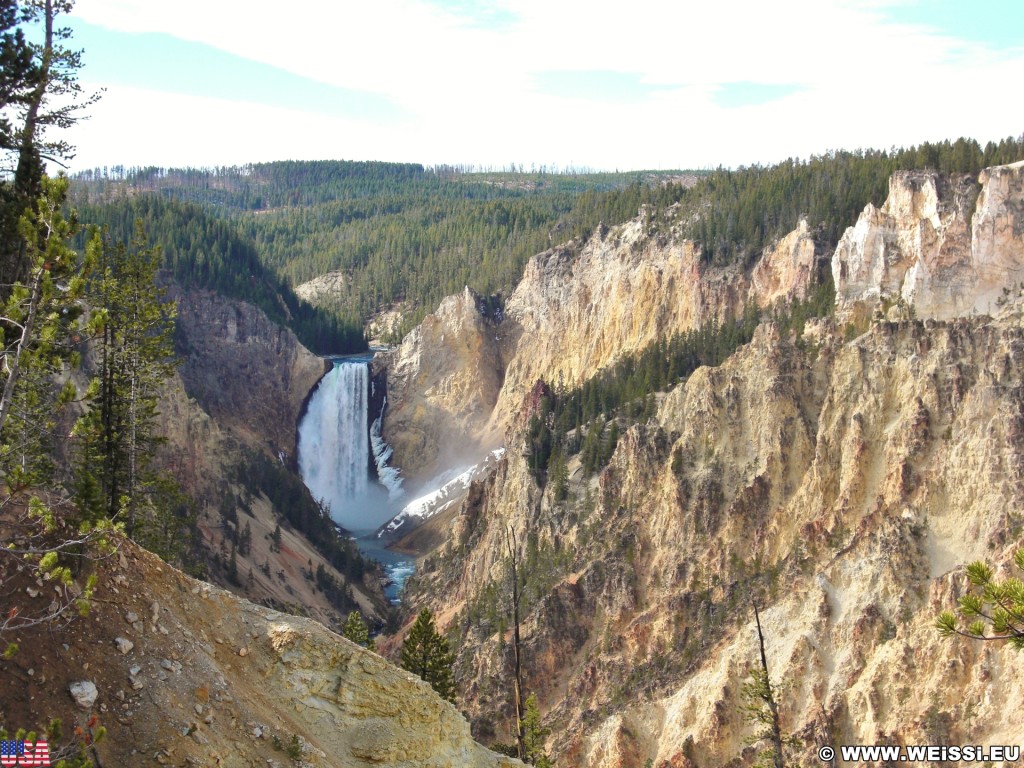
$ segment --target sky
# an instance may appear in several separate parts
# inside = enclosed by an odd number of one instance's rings
[[[263,0],[79,0],[65,22],[73,31],[72,46],[84,49],[81,81],[88,90],[105,89],[102,98],[68,137],[78,148],[72,171],[119,164],[208,167],[287,159],[341,159],[477,165],[624,170],[765,164],[837,149],[886,148],[967,136],[983,142],[1024,134],[1024,113],[1017,90],[1024,79],[1024,4],[1017,0],[758,0],[635,0],[613,3],[602,0],[302,0],[288,4]]]

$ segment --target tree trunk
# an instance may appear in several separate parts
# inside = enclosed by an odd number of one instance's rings
[[[774,768],[784,768],[783,746],[779,714],[769,676],[764,644],[764,640],[756,602],[753,606],[758,636],[761,664],[765,680],[765,701],[771,714],[772,720],[771,726],[774,751]]]
[[[41,184],[42,168],[36,141],[39,127],[39,114],[50,85],[53,54],[54,20],[56,14],[51,0],[45,0],[43,25],[44,33],[37,84],[28,101],[18,144],[18,159],[13,186],[14,197],[23,210],[32,204],[41,195]],[[21,280],[28,272],[28,265],[24,263],[26,256],[25,242],[20,241],[12,264],[14,280]]]
[[[46,268],[44,264],[40,264],[33,281],[32,291],[27,316],[13,354],[13,362],[9,362],[10,353],[5,354],[4,362],[8,374],[0,401],[0,432],[2,430],[10,411],[15,389],[20,372],[22,352],[31,341],[38,307],[42,298],[42,289]]]
[[[524,701],[522,693],[522,681],[519,608],[521,595],[519,590],[518,573],[517,549],[514,531],[509,527],[506,532],[506,544],[510,558],[512,573],[514,673],[514,701],[516,716],[516,732],[518,757],[525,762],[526,758],[523,729],[524,709]]]

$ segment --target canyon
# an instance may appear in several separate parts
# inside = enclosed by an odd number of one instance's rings
[[[976,177],[920,171],[894,173],[883,205],[868,205],[832,248],[806,219],[751,260],[720,265],[687,236],[687,220],[678,205],[644,206],[633,219],[538,253],[503,302],[465,290],[442,301],[397,347],[376,356],[367,370],[369,425],[388,399],[381,432],[407,490],[414,492],[444,472],[481,462],[440,498],[436,518],[423,509],[400,518],[401,543],[422,555],[402,597],[401,623],[428,606],[456,648],[457,710],[394,665],[403,631],[378,638],[379,657],[336,636],[344,616],[311,576],[322,567],[378,628],[392,616],[376,569],[353,580],[297,529],[285,524],[274,495],[249,489],[255,469],[270,466],[282,482],[299,470],[297,426],[329,365],[247,303],[202,291],[178,289],[178,348],[184,360],[161,401],[162,459],[199,505],[196,529],[207,552],[225,554],[239,524],[252,526],[252,551],[238,558],[245,581],[228,592],[180,573],[127,540],[97,566],[97,597],[91,616],[67,620],[59,636],[39,628],[18,635],[21,649],[7,665],[24,692],[3,703],[3,722],[35,723],[55,714],[88,730],[94,714],[109,733],[98,753],[111,764],[272,765],[510,766],[520,764],[481,747],[513,742],[510,544],[520,570],[524,688],[537,696],[556,765],[635,768],[752,765],[763,745],[744,713],[744,688],[758,662],[753,606],[760,610],[766,656],[795,763],[816,765],[822,744],[1012,744],[1024,727],[1019,685],[1024,659],[1009,646],[940,638],[933,620],[967,591],[963,565],[980,558],[1007,576],[1024,527],[1019,511],[1024,490],[1024,164],[988,168]],[[750,341],[645,397],[642,407],[603,413],[618,440],[595,471],[577,451],[566,454],[564,488],[533,464],[532,430],[546,418],[545,404],[677,334],[731,322],[757,308],[762,318]],[[795,325],[785,318],[830,285],[836,290],[829,311]],[[86,680],[98,695],[81,709],[71,687]],[[36,599],[38,584],[18,583],[20,600]]]
[[[1024,166],[986,169],[977,180],[916,171],[894,174],[884,206],[868,206],[831,253],[818,248],[804,222],[749,269],[708,267],[695,244],[674,234],[672,212],[644,210],[637,219],[534,257],[499,317],[483,315],[472,292],[452,297],[382,365],[393,400],[384,428],[400,466],[428,466],[452,440],[486,449],[504,437],[507,451],[490,479],[473,484],[442,548],[427,559],[406,592],[409,612],[427,604],[460,638],[458,671],[463,703],[479,739],[509,741],[512,712],[507,545],[514,531],[530,597],[522,619],[526,689],[537,693],[553,734],[548,745],[561,766],[725,765],[752,756],[740,692],[757,660],[751,602],[760,606],[772,679],[785,682],[781,708],[784,728],[800,740],[799,761],[811,764],[820,743],[1009,743],[1020,730],[1020,657],[1010,648],[939,638],[933,619],[964,592],[963,564],[979,558],[1005,566],[1020,540],[1024,409],[1021,283]],[[654,340],[736,314],[748,301],[767,306],[803,296],[829,270],[836,288],[836,311],[791,335],[764,321],[753,339],[717,368],[702,368],[658,397],[653,418],[622,422],[622,433],[608,466],[589,477],[570,459],[568,497],[561,500],[528,467],[527,421],[536,413],[538,380],[557,390],[573,386]],[[415,445],[402,445],[405,430],[416,431]]]

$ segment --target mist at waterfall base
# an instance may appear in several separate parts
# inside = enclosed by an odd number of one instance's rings
[[[368,407],[370,394],[368,356],[335,360],[333,369],[325,375],[311,397],[299,426],[298,459],[300,474],[313,497],[328,507],[332,519],[355,536],[357,544],[363,553],[382,562],[393,584],[386,591],[390,599],[395,600],[404,580],[413,570],[413,560],[384,549],[372,537],[373,533],[399,511],[400,482],[394,470],[382,472],[387,487],[370,473],[371,450]],[[375,456],[377,466],[386,464],[379,454]]]

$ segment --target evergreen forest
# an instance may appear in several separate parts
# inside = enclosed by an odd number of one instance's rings
[[[588,234],[599,224],[629,220],[643,203],[672,202],[677,196],[675,178],[692,184],[696,176],[670,172],[607,173],[490,171],[393,163],[336,161],[285,162],[219,169],[101,169],[76,176],[73,201],[88,219],[122,231],[138,216],[166,253],[167,264],[179,281],[224,292],[274,310],[275,303],[292,302],[271,316],[282,317],[313,349],[356,352],[358,345],[350,335],[331,346],[325,340],[333,332],[344,334],[395,303],[403,305],[403,333],[446,297],[468,285],[482,295],[506,294],[516,285],[527,258],[554,245]],[[319,309],[302,309],[302,302],[288,299],[292,287],[334,270],[346,275],[342,292],[317,300]]]
[[[557,244],[584,241],[601,223],[610,226],[632,219],[644,206],[672,213],[651,227],[652,237],[665,225],[701,244],[707,264],[753,263],[763,250],[806,219],[823,249],[832,248],[868,202],[880,206],[887,196],[889,175],[900,169],[976,175],[982,168],[1024,159],[1024,140],[1015,137],[984,145],[964,138],[902,149],[843,151],[770,165],[708,171],[649,171],[618,173],[506,169],[499,171],[450,166],[430,167],[409,163],[338,161],[287,161],[212,169],[108,168],[81,173],[74,179],[73,200],[86,220],[110,227],[114,237],[128,237],[136,217],[165,252],[165,265],[180,284],[212,289],[256,304],[292,328],[307,345],[319,352],[348,352],[366,348],[361,329],[376,312],[400,305],[403,321],[390,341],[395,341],[444,298],[468,286],[481,295],[499,297],[513,290],[529,257]],[[293,287],[329,272],[341,272],[340,288],[310,305],[294,296]]]

